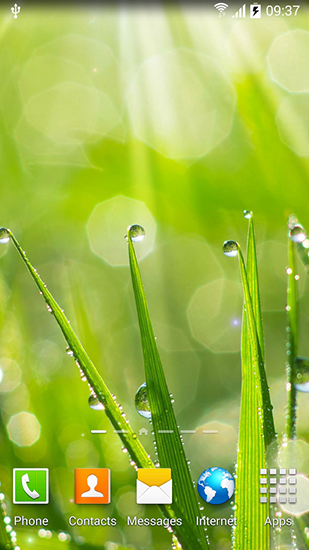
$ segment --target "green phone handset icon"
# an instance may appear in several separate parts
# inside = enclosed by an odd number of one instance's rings
[[[29,476],[27,473],[22,476],[22,485],[23,489],[28,496],[33,499],[36,499],[40,497],[39,493],[35,490],[31,491],[28,486],[29,480]]]

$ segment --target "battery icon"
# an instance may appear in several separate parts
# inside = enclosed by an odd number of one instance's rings
[[[257,4],[255,3],[250,5],[250,18],[261,18],[261,4]]]

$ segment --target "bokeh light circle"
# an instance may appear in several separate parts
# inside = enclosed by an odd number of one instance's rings
[[[309,32],[300,29],[296,29],[279,36],[275,39],[268,53],[268,65],[272,79],[278,84],[290,92],[309,92]]]
[[[123,196],[118,196],[101,203],[97,204],[91,214],[87,224],[87,231],[92,251],[110,264],[114,266],[128,265],[128,248],[124,238],[128,226],[136,222],[145,228],[146,235],[144,239],[135,246],[136,252],[139,259],[144,258],[152,249],[154,242],[156,227],[155,221],[146,204],[138,200]]]
[[[300,157],[309,157],[309,94],[305,94],[303,95],[292,95],[285,98],[280,105],[277,115],[277,124],[281,140]]]
[[[188,307],[188,317],[192,334],[196,339],[214,352],[237,352],[240,348],[241,319],[242,307],[242,296],[240,284],[235,282],[223,279],[220,279],[200,287],[195,293]]]
[[[13,391],[20,383],[22,374],[19,366],[13,359],[2,357],[0,360],[0,393],[9,392]]]
[[[127,100],[134,130],[137,136],[147,144],[167,157],[174,159],[194,159],[204,155],[218,144],[223,138],[227,136],[231,128],[236,96],[235,91],[223,72],[213,59],[202,54],[180,48],[151,58],[143,63],[129,90]]]
[[[31,413],[23,411],[11,417],[7,425],[7,430],[10,438],[12,442],[21,447],[28,446],[32,446],[40,437],[41,427],[35,415]]]

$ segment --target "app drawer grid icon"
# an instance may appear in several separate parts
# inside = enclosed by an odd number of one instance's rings
[[[296,477],[297,469],[288,469],[282,468],[278,469],[273,468],[269,469],[260,469],[260,503],[272,503],[287,504],[285,503],[296,504],[297,500],[297,479]]]

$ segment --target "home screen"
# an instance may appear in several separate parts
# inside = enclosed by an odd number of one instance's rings
[[[309,12],[306,4],[242,2],[176,3],[1,3],[0,12],[0,548],[4,550],[181,550],[300,550],[309,549],[309,277],[309,185]]]

